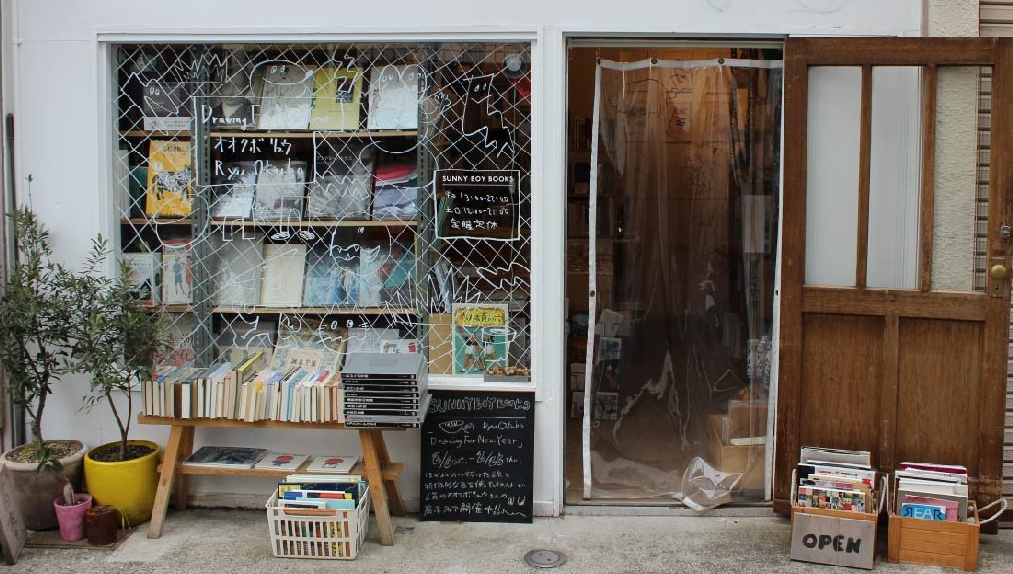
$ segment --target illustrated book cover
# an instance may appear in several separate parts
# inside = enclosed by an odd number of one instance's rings
[[[244,307],[257,305],[260,301],[264,262],[264,234],[251,232],[243,228],[233,231],[222,228],[220,233],[216,232],[209,237],[214,258],[213,287],[212,300],[216,306]]]
[[[258,175],[255,162],[249,161],[225,162],[215,168],[216,170],[212,177],[210,214],[213,219],[220,219],[249,218],[252,212]]]
[[[223,446],[202,446],[185,460],[184,464],[200,466],[223,467],[252,468],[257,461],[267,453],[266,449],[258,448]]]
[[[507,365],[508,339],[508,305],[504,303],[486,303],[482,304],[462,303],[454,303],[452,311],[454,374],[482,373],[488,369]]]
[[[145,213],[153,217],[185,217],[191,215],[193,190],[195,177],[192,167],[192,149],[191,142],[187,140],[150,140],[149,151]]]
[[[378,166],[376,170],[371,214],[373,219],[392,221],[407,221],[414,220],[417,215],[419,196],[417,169],[416,164],[409,162],[401,162]]]
[[[129,253],[121,254],[128,267],[127,278],[131,286],[130,295],[142,306],[155,306],[160,305],[162,269],[161,254],[152,252],[146,253]]]
[[[165,305],[192,304],[193,270],[192,246],[189,239],[170,239],[163,242],[162,266],[163,288],[161,301]]]
[[[273,61],[263,63],[259,66],[256,76],[260,91],[260,103],[257,127],[262,130],[305,130],[308,126],[312,107],[315,66],[295,64],[291,62]]]
[[[305,470],[306,473],[349,473],[358,461],[359,455],[313,455],[312,460]]]
[[[274,451],[268,451],[253,467],[259,469],[284,470],[295,472],[309,457],[309,455]]]
[[[192,117],[193,111],[188,84],[181,82],[170,82],[151,80],[144,86],[142,103],[143,119],[143,129],[154,131],[174,131],[191,130],[193,125]]]
[[[303,306],[340,306],[357,305],[358,299],[359,245],[314,245],[307,255],[306,274],[303,298]]]
[[[302,219],[303,212],[304,190],[306,179],[306,163],[302,161],[271,161],[266,164],[257,176],[253,209],[254,220],[265,221],[298,221]]]
[[[414,130],[418,128],[418,118],[420,78],[418,64],[409,65],[389,65],[372,68],[369,80],[369,108],[367,116],[367,130]]]
[[[414,306],[413,292],[415,281],[415,258],[413,249],[407,238],[393,237],[388,240],[368,240],[361,242],[359,256],[359,291],[358,295],[359,305],[363,307],[377,307],[381,306],[409,308]]]
[[[307,245],[299,243],[290,244],[265,244],[264,249],[264,267],[262,279],[260,304],[269,307],[299,307],[302,303],[303,281],[306,259]]]
[[[318,219],[351,220],[368,220],[370,216],[370,201],[372,197],[374,160],[374,149],[372,145],[350,143],[330,153],[317,156],[315,161],[314,178],[308,187],[307,209],[309,217]]]
[[[314,75],[314,88],[309,127],[313,130],[358,130],[360,125],[360,114],[363,71],[355,68],[339,68],[332,66],[318,68]]]
[[[345,349],[347,330],[344,325],[337,325],[333,322],[302,315],[284,315],[279,324],[277,340],[270,367],[274,370],[287,370],[294,366],[337,372]]]

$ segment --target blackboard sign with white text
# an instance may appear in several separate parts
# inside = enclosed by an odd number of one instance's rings
[[[532,518],[534,415],[535,404],[533,392],[464,391],[433,391],[429,411],[422,428],[421,493],[421,520],[530,523]]]
[[[516,194],[520,173],[515,170],[437,170],[435,174],[436,188],[436,227],[437,237],[441,239],[460,238],[482,239],[493,241],[512,241],[519,238],[518,216]]]

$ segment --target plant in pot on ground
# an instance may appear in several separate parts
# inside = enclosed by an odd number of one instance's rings
[[[83,408],[88,409],[104,404],[110,409],[120,434],[120,440],[91,449],[85,457],[85,481],[96,504],[113,506],[124,511],[128,520],[134,524],[149,520],[157,482],[158,445],[149,441],[130,440],[129,435],[133,406],[133,391],[144,380],[150,379],[155,360],[171,348],[164,315],[141,306],[134,296],[126,262],[118,261],[116,273],[106,274],[106,265],[112,258],[106,240],[100,235],[93,243],[82,274],[77,275],[78,305],[70,326],[72,341],[71,354],[75,370],[91,377],[89,394],[85,396]]]
[[[77,281],[73,272],[53,260],[49,232],[29,206],[21,206],[9,215],[15,244],[15,258],[0,301],[0,361],[7,373],[4,387],[13,404],[23,408],[30,423],[31,442],[2,453],[4,462],[14,478],[14,489],[29,529],[40,530],[55,528],[57,523],[52,501],[62,490],[59,477],[65,475],[76,489],[81,485],[81,462],[86,446],[78,440],[44,440],[42,433],[43,414],[55,382],[72,370],[68,360],[70,345],[70,324],[76,308]],[[39,472],[48,463],[55,472]]]

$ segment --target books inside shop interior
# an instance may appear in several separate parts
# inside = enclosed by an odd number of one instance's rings
[[[310,218],[342,220],[366,220],[370,218],[370,204],[373,192],[374,149],[371,144],[351,143],[340,141],[332,149],[328,143],[323,152],[315,156],[314,177],[307,190],[307,211]]]
[[[215,165],[212,180],[210,213],[212,218],[217,219],[250,218],[252,212],[258,175],[256,162],[248,161],[234,161]]]
[[[369,81],[369,110],[367,116],[367,130],[413,130],[418,128],[418,108],[420,85],[420,78],[417,64],[408,65],[388,65],[370,68]]]
[[[268,244],[264,246],[264,261],[260,305],[271,307],[298,307],[302,305],[303,280],[306,261],[307,245],[300,243]]]
[[[185,217],[191,215],[194,180],[194,172],[192,168],[192,143],[188,140],[151,140],[148,162],[147,187],[145,214],[154,217]]]
[[[161,299],[162,304],[169,305],[188,304],[192,302],[193,272],[192,244],[188,238],[165,240],[163,244],[162,263],[163,290]]]
[[[242,228],[238,230],[229,230],[222,227],[221,233],[216,233],[209,238],[214,256],[212,278],[214,289],[212,297],[214,305],[239,307],[254,306],[260,303],[263,269],[265,261],[264,246],[265,235]]]
[[[360,112],[363,75],[361,70],[343,65],[341,66],[328,66],[320,68],[314,73],[314,86],[309,127],[313,130],[357,130],[360,125]]]
[[[305,130],[309,124],[313,101],[315,66],[303,65],[286,61],[263,62],[259,67],[256,77],[261,84],[260,112],[257,127],[262,130]]]
[[[271,160],[266,163],[257,176],[254,195],[253,210],[253,218],[264,221],[296,222],[302,219],[304,187],[306,179],[306,161],[279,161]]]
[[[454,374],[484,373],[487,369],[508,365],[508,348],[507,331],[508,305],[493,303],[484,304],[454,303],[452,315],[454,370]]]

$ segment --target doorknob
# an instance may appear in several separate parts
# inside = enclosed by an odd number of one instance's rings
[[[992,258],[992,264],[989,271],[990,283],[990,295],[994,298],[1000,298],[1004,295],[1005,280],[1008,273],[1003,258]]]

